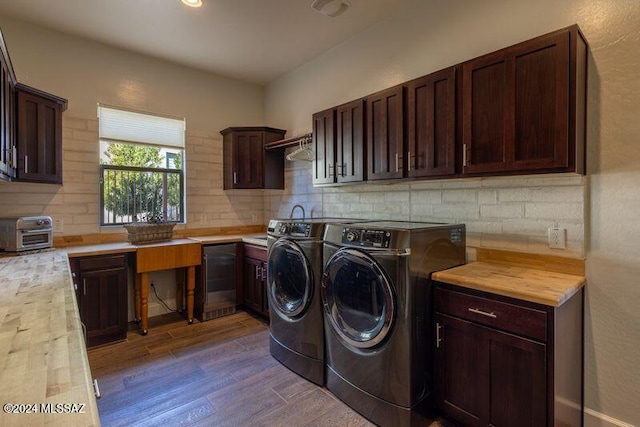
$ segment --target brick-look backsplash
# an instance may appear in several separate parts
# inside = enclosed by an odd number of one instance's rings
[[[65,115],[63,119],[63,186],[55,185],[13,182],[0,184],[0,196],[1,216],[16,216],[34,214],[46,214],[63,221],[63,235],[81,235],[103,233],[124,233],[123,227],[99,227],[99,148],[97,119],[76,118]],[[207,227],[219,227],[263,224],[269,219],[264,217],[264,190],[246,190],[224,191],[222,187],[222,140],[219,134],[212,135],[188,129],[186,143],[186,183],[187,223],[178,227],[198,228]]]
[[[222,190],[222,140],[220,136],[188,129],[186,152],[186,178],[187,224],[180,227],[196,228],[264,224],[271,218],[288,217],[294,204],[304,205],[307,216],[341,217],[465,223],[467,227],[467,242],[473,256],[473,248],[481,247],[582,258],[585,253],[585,194],[588,183],[587,177],[572,175],[546,175],[439,180],[392,184],[367,184],[319,188],[313,187],[310,162],[287,162],[285,173],[285,190]],[[63,185],[16,183],[0,183],[0,199],[3,216],[46,214],[63,221],[63,235],[72,235],[123,232],[122,227],[99,227],[99,151],[97,119],[63,118]],[[546,230],[554,224],[567,229],[567,250],[548,249]]]
[[[267,210],[271,217],[288,216],[293,205],[301,204],[316,217],[358,217],[368,219],[381,219],[465,223],[467,228],[467,241],[472,257],[474,248],[481,247],[531,253],[552,254],[565,257],[582,258],[585,254],[585,194],[588,178],[583,176],[558,174],[423,181],[411,183],[385,184],[365,184],[336,187],[313,188],[310,164],[301,162],[287,163],[285,192],[266,196],[269,200]],[[556,225],[567,229],[567,249],[561,250],[548,248],[547,229]]]

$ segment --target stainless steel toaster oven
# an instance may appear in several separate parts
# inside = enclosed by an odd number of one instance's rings
[[[50,248],[53,243],[53,225],[52,218],[48,216],[22,216],[24,217],[0,218],[0,250],[11,252],[18,252],[30,250]]]

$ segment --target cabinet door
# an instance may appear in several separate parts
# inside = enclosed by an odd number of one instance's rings
[[[330,109],[321,112],[315,113],[312,118],[313,124],[313,141],[314,151],[313,174],[313,184],[330,184],[336,182],[336,174],[335,167],[336,163],[335,146],[336,142],[335,129],[335,114],[334,109]]]
[[[62,184],[62,138],[61,119],[62,109],[60,104],[28,92],[18,91],[18,124],[17,129],[19,162],[18,163],[17,179],[24,181],[42,182]]]
[[[443,413],[451,418],[470,426],[523,427],[545,426],[547,418],[546,345],[442,314],[436,314],[437,341],[436,346],[436,391],[438,404]]]
[[[14,91],[10,78],[10,74],[4,61],[0,65],[0,162],[0,179],[9,179],[15,177],[14,164],[14,158],[16,154],[15,145],[14,122],[14,112],[15,108]]]
[[[548,169],[560,169],[569,167],[569,32],[564,31],[530,41],[463,63],[463,173],[493,173]]]
[[[80,310],[81,318],[86,327],[87,345],[91,346],[119,339],[126,339],[127,323],[127,277],[125,268],[116,268],[118,269],[100,270],[81,273],[78,292],[80,293]]]
[[[435,360],[436,372],[436,393],[438,405],[442,412],[447,416],[470,426],[486,426],[489,418],[490,402],[490,364],[488,344],[489,342],[484,329],[472,323],[441,314],[436,314],[437,339]]]
[[[262,307],[261,312],[264,317],[269,318],[269,306],[268,293],[267,270],[267,263],[262,261],[261,268],[262,268],[261,273],[261,280],[260,287],[262,294]]]
[[[364,137],[365,125],[364,121],[365,115],[365,109],[364,100],[361,99],[336,107],[336,152],[337,161],[336,168],[337,182],[359,182],[364,181],[366,177],[365,164],[365,142]]]
[[[546,388],[546,345],[513,335],[496,331],[490,331],[488,346],[490,354],[490,425],[498,427],[542,427],[546,425],[547,417]]]
[[[243,279],[244,283],[244,304],[250,309],[258,313],[262,313],[264,293],[262,283],[262,277],[261,270],[263,261],[252,258],[245,258],[244,263]]]
[[[367,158],[368,180],[375,180],[399,178],[403,177],[405,159],[403,155],[404,149],[403,115],[404,115],[403,86],[396,86],[367,97],[366,104],[367,130]]]
[[[407,122],[408,126],[407,145],[407,172],[409,177],[416,177],[443,176],[455,174],[455,131],[456,127],[455,114],[455,88],[456,68],[453,67],[425,76],[407,83]]]
[[[264,156],[263,137],[263,133],[258,131],[234,132],[232,148],[233,152],[232,156],[233,160],[233,188],[238,189],[255,189],[263,187],[263,160]]]

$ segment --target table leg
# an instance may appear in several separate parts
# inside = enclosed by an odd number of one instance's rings
[[[176,309],[179,313],[183,313],[184,303],[184,269],[180,268],[175,268],[176,290]]]
[[[195,266],[188,266],[187,269],[187,286],[186,284],[187,316],[188,322],[189,324],[193,323],[194,298],[195,282]]]
[[[141,287],[141,274],[135,274],[134,293],[134,305],[135,317],[134,319],[136,323],[140,323],[141,318],[140,313],[140,306],[141,300],[140,302],[141,295],[140,297]]]
[[[141,273],[141,281],[140,292],[141,296],[140,301],[141,329],[142,335],[147,335],[148,331],[148,307],[149,285],[149,277],[148,273]]]

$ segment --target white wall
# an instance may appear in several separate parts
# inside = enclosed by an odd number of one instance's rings
[[[310,131],[312,113],[495,50],[575,23],[579,24],[590,44],[588,118],[588,177],[583,186],[586,195],[583,201],[586,238],[587,280],[585,371],[586,424],[591,426],[602,414],[640,426],[640,313],[640,287],[636,285],[640,272],[640,226],[637,215],[640,210],[640,151],[636,147],[640,133],[640,3],[635,0],[543,0],[532,2],[505,0],[461,0],[454,2],[442,0],[414,0],[404,10],[311,61],[269,85],[266,96],[266,119],[271,125],[289,129],[292,135]],[[342,201],[360,199],[366,188],[354,187],[344,190],[309,189],[309,179],[302,165],[287,173],[289,190],[282,195],[270,195],[269,209],[282,215],[281,200],[290,206],[300,201],[315,207],[316,211],[335,213],[325,196],[339,192]],[[556,186],[542,186],[554,196],[558,194]],[[457,186],[473,190],[472,181]],[[463,221],[452,208],[452,219]],[[377,191],[395,191],[392,186]],[[398,187],[401,192],[412,190]]]
[[[62,221],[63,230],[55,235],[74,236],[91,234],[124,233],[122,227],[99,227],[99,149],[96,105],[100,103],[186,118],[187,129],[186,148],[186,228],[243,226],[266,223],[261,190],[239,191],[223,191],[222,186],[222,138],[218,131],[229,126],[258,126],[264,124],[264,88],[147,57],[0,16],[0,24],[18,80],[23,83],[68,99],[68,108],[63,114],[63,185],[20,183],[0,184],[0,216],[14,216],[44,213]],[[174,305],[175,291],[172,274],[157,273],[152,277],[162,298]],[[150,316],[166,312],[151,295]]]

